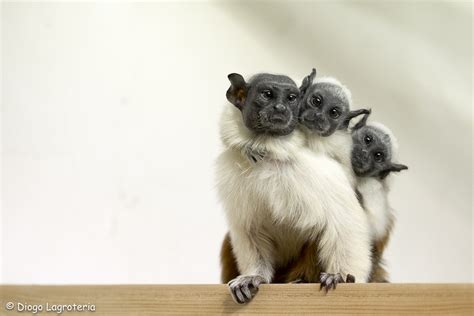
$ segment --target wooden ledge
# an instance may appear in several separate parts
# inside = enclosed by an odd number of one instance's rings
[[[325,314],[329,313],[349,315],[358,314],[447,314],[459,314],[472,315],[474,308],[474,284],[340,284],[335,291],[331,291],[327,294],[319,290],[319,284],[274,284],[270,285],[262,285],[260,291],[249,305],[238,305],[232,301],[226,285],[124,285],[28,286],[6,285],[0,286],[0,315],[18,315],[17,303],[35,306],[41,305],[44,309],[38,315],[57,315],[56,311],[46,311],[57,305],[85,304],[89,311],[75,312],[64,311],[61,315],[117,315],[182,314],[203,315],[233,313],[246,315],[255,314]],[[8,312],[5,305],[9,302],[15,303],[14,310]],[[90,311],[94,304],[95,312]],[[25,311],[21,314],[32,315]]]

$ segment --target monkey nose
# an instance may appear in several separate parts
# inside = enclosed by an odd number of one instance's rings
[[[369,152],[366,150],[362,150],[362,151],[359,156],[359,159],[366,161],[368,160],[369,156]]]
[[[283,104],[278,104],[274,105],[274,110],[278,112],[283,112],[287,109],[286,108]]]
[[[317,124],[318,126],[323,127],[327,122],[323,114],[319,113],[317,113],[314,120]]]
[[[306,112],[303,116],[303,119],[306,121],[313,122],[316,118],[315,114],[311,112],[307,113]]]
[[[325,117],[323,113],[316,113],[316,115],[315,115],[317,120],[320,121],[325,121]]]

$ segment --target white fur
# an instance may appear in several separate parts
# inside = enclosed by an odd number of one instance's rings
[[[357,190],[359,191],[363,198],[364,209],[366,210],[373,242],[382,238],[383,238],[388,231],[390,223],[394,222],[394,214],[388,200],[388,196],[391,182],[391,175],[388,175],[385,179],[362,177],[357,178]],[[392,161],[395,161],[398,153],[398,145],[397,140],[391,130],[381,123],[375,122],[368,122],[366,126],[372,126],[380,130],[385,134],[389,135],[390,139],[392,156]]]
[[[327,83],[335,85],[341,87],[343,96],[341,97],[345,96],[347,98],[349,107],[350,109],[352,105],[352,94],[350,90],[337,79],[332,77],[317,77],[313,82],[313,84],[320,83]]]
[[[352,168],[351,161],[352,139],[351,134],[347,131],[338,130],[331,135],[326,137],[321,136],[302,126],[301,128],[305,134],[308,148],[315,153],[325,155],[335,160],[340,164],[346,175],[352,187],[355,188],[356,181],[354,172]]]
[[[217,186],[220,199],[223,203],[230,230],[230,234],[239,269],[243,275],[260,275],[270,282],[276,265],[286,264],[297,255],[306,241],[319,238],[318,257],[324,271],[330,273],[353,274],[358,282],[366,282],[371,267],[369,234],[366,219],[346,176],[339,164],[325,155],[312,152],[306,148],[304,134],[298,129],[288,136],[273,137],[265,135],[256,135],[243,125],[241,113],[235,107],[228,105],[225,110],[221,122],[221,136],[226,150],[217,158]],[[245,154],[250,145],[251,150],[265,152],[265,159],[256,163],[251,163]]]
[[[393,211],[388,202],[388,189],[386,181],[371,177],[362,178],[358,178],[357,188],[363,198],[364,208],[366,211],[369,223],[372,241],[374,241],[382,239],[388,231],[389,225],[393,220]]]

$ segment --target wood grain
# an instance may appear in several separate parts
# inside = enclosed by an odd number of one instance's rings
[[[250,304],[243,306],[236,304],[232,301],[225,285],[116,285],[64,286],[26,286],[6,285],[0,286],[0,315],[17,315],[18,311],[6,311],[5,306],[6,302],[36,304],[80,304],[95,304],[96,312],[63,312],[63,315],[142,315],[170,314],[187,315],[240,314],[245,315],[280,314],[278,315],[327,314],[353,315],[358,314],[439,314],[474,315],[474,284],[340,284],[337,289],[326,294],[319,290],[318,284],[273,284],[263,285],[255,298]],[[38,315],[58,315],[58,314],[44,311]]]

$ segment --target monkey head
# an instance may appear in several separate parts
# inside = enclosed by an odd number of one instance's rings
[[[299,97],[299,90],[294,81],[287,76],[262,73],[254,76],[247,83],[240,74],[233,73],[228,75],[231,85],[226,94],[227,99],[241,111],[244,123],[247,128],[257,133],[266,133],[277,136],[290,134],[295,128],[297,124]]]
[[[299,120],[302,125],[321,136],[329,136],[337,130],[347,129],[351,119],[359,115],[369,113],[369,110],[363,109],[352,111],[350,110],[351,104],[351,94],[349,90],[334,78],[322,78],[313,83],[314,78],[317,70],[313,69],[310,75],[305,78],[300,89],[301,95]]]
[[[352,167],[356,175],[360,177],[378,177],[383,179],[391,172],[398,172],[409,168],[405,165],[392,162],[396,154],[397,148],[396,140],[391,131],[386,127],[379,123],[374,123],[366,124],[368,113],[354,127],[352,131],[352,136],[353,144],[351,156],[351,161]]]

